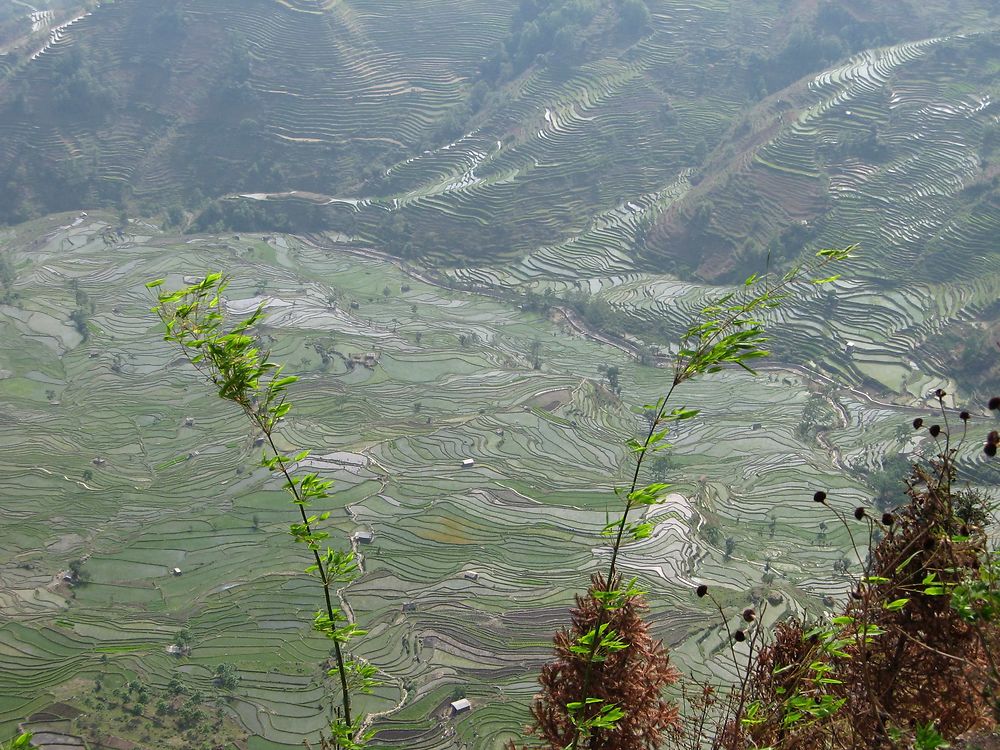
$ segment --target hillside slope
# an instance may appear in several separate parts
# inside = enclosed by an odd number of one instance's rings
[[[994,119],[997,9],[987,0],[958,0],[948,4],[786,0],[739,3],[722,0],[535,0],[531,2],[432,0],[128,0],[98,7],[33,60],[16,63],[0,86],[0,220],[15,221],[48,211],[108,204],[169,213],[177,220],[220,195],[231,198],[201,214],[198,227],[329,229],[360,235],[400,255],[418,256],[436,263],[514,259],[559,243],[574,242],[571,263],[603,268],[638,267],[722,279],[758,262],[776,241],[792,255],[815,233],[799,231],[801,223],[869,222],[885,191],[948,192],[937,213],[964,211],[980,200],[959,191],[991,173],[969,159]],[[892,222],[899,225],[926,208],[918,199]],[[832,199],[854,192],[861,206],[852,212]],[[862,179],[872,157],[884,168],[876,181]],[[847,101],[856,101],[854,120],[843,114]],[[949,173],[935,162],[961,160]]]

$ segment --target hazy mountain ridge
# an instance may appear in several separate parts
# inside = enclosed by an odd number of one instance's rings
[[[5,136],[0,191],[8,222],[46,211],[107,204],[198,210],[217,195],[299,193],[276,207],[257,200],[223,204],[202,215],[198,226],[273,227],[298,230],[326,228],[359,235],[394,252],[444,263],[514,258],[587,232],[606,211],[623,211],[623,235],[614,247],[629,264],[713,277],[755,266],[776,241],[793,256],[808,237],[795,228],[802,221],[821,222],[831,208],[826,164],[803,182],[791,170],[758,178],[762,151],[802,134],[792,120],[809,102],[813,73],[871,45],[896,45],[972,30],[982,33],[976,55],[962,52],[961,39],[941,43],[987,66],[977,75],[957,62],[932,74],[972,95],[990,93],[988,71],[996,57],[989,30],[997,25],[990,2],[964,0],[943,11],[926,5],[772,1],[753,6],[713,0],[693,5],[677,1],[567,0],[540,2],[321,2],[129,0],[102,6],[38,59],[19,68],[0,85],[0,116]],[[834,130],[825,137],[849,141],[844,148],[863,148],[866,123],[889,119],[867,102],[859,139]],[[689,197],[669,192],[685,174],[698,184]],[[958,211],[972,202],[959,194],[952,207]],[[807,143],[825,158],[831,145]],[[740,194],[727,199],[723,178]]]

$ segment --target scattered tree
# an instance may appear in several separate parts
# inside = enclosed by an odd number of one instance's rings
[[[229,691],[235,690],[241,679],[235,665],[223,663],[217,666],[214,673],[213,682],[216,686]]]
[[[531,365],[534,370],[540,370],[542,365],[541,353],[542,351],[542,343],[537,337],[531,343],[529,359]]]

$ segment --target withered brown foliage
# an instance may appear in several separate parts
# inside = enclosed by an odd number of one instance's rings
[[[974,574],[988,550],[985,532],[956,515],[951,487],[955,474],[951,454],[943,454],[925,468],[916,467],[909,486],[909,504],[893,515],[867,566],[865,579],[859,581],[843,611],[843,623],[811,637],[799,621],[778,625],[772,643],[760,651],[748,689],[748,702],[759,701],[758,723],[730,720],[718,737],[718,746],[731,750],[765,746],[802,750],[861,748],[872,750],[896,747],[891,735],[933,722],[941,736],[951,740],[970,730],[994,724],[989,697],[998,685],[994,649],[999,642],[996,623],[967,624],[951,606],[948,590]],[[827,715],[787,722],[790,696],[820,701],[843,701],[843,706]],[[819,661],[833,668],[826,676],[837,681],[821,682],[812,666]]]
[[[652,750],[661,747],[668,735],[680,728],[677,706],[663,698],[663,689],[677,681],[679,673],[670,665],[668,652],[661,642],[652,638],[642,614],[648,607],[640,596],[632,596],[618,609],[605,610],[603,620],[629,647],[591,664],[589,696],[619,706],[626,713],[613,730],[596,730],[581,740],[580,747],[590,750]],[[541,746],[561,750],[572,742],[575,731],[566,704],[581,699],[589,660],[586,655],[573,654],[571,647],[598,624],[602,606],[593,592],[607,590],[603,576],[596,574],[586,595],[576,597],[576,608],[571,611],[571,626],[558,632],[554,639],[555,658],[543,667],[540,676],[541,692],[535,697],[531,710],[534,722],[527,732],[540,740]]]

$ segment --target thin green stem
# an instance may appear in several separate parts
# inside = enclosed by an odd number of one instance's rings
[[[637,487],[641,467],[657,428],[662,421],[667,404],[678,384],[676,377],[667,394],[663,399],[655,418],[651,422],[648,433],[638,457],[624,511],[618,526],[605,584],[607,592],[611,590],[617,571],[617,561],[622,544],[629,514],[632,509],[631,497]],[[596,653],[601,640],[599,635],[607,614],[607,604],[602,600],[598,609],[598,618],[594,631],[595,635],[588,657],[581,690],[584,701],[584,710],[586,710],[586,700],[590,690]],[[570,750],[577,750],[580,738],[580,727],[576,725]]]
[[[250,421],[265,435],[278,467],[285,479],[286,487],[293,497],[301,518],[304,535],[312,552],[318,575],[323,585],[324,603],[342,689],[343,723],[348,742],[354,747],[355,735],[347,668],[336,624],[341,613],[339,607],[334,606],[331,589],[335,582],[331,576],[330,566],[325,563],[317,545],[305,507],[307,501],[295,480],[284,457],[275,444],[273,434],[275,423],[270,396],[262,401],[258,397],[259,388],[255,379],[243,388],[230,386],[230,379],[238,365],[246,365],[246,361],[232,362],[225,358],[225,346],[216,346],[217,342],[227,337],[221,336],[214,320],[203,329],[204,322],[198,314],[198,306],[206,295],[200,294],[184,314],[170,317],[166,314],[163,296],[156,311],[168,330],[168,340],[176,341],[196,369],[218,388],[221,397],[238,405]],[[199,346],[204,354],[204,360],[189,355],[189,340],[202,341]],[[254,362],[266,363],[269,357],[254,350]],[[226,287],[224,278],[217,287],[217,296]],[[278,403],[279,409],[284,403],[283,397]],[[205,337],[206,330],[215,336]]]
[[[296,501],[303,523],[308,534],[312,533],[311,529],[302,499],[287,467],[276,447],[273,440],[271,431],[258,416],[256,420],[259,426],[263,431],[274,454],[278,459],[278,465]],[[337,638],[333,638],[335,654],[342,690],[342,702],[344,714],[343,718],[346,726],[350,728],[352,724],[351,700],[348,683],[346,667],[340,642]],[[332,582],[329,577],[329,571],[323,562],[318,550],[313,547],[312,551],[323,586],[325,605],[331,628],[335,627],[336,617],[330,590]]]
[[[689,329],[681,348],[697,335],[697,347],[686,356],[678,355],[671,387],[661,401],[644,442],[640,448],[623,513],[617,527],[605,584],[605,593],[609,593],[615,585],[618,561],[642,466],[657,430],[663,421],[667,406],[677,386],[704,371],[711,371],[712,366],[733,362],[749,369],[743,361],[744,348],[733,358],[724,360],[720,357],[713,361],[708,361],[718,345],[736,330],[749,331],[754,335],[742,341],[743,345],[760,343],[763,332],[761,324],[745,317],[762,307],[769,309],[777,304],[781,291],[800,278],[807,270],[800,267],[787,275],[773,288],[766,287],[763,293],[728,309],[729,315],[722,318],[707,337],[696,328]],[[581,700],[584,723],[589,719],[587,702],[593,678],[593,668],[601,641],[600,632],[607,619],[609,609],[605,598],[599,601],[598,615],[588,656],[581,688]],[[570,750],[578,750],[581,736],[581,722],[576,720]],[[814,273],[837,259],[833,256],[825,256],[807,272]],[[756,357],[767,353],[755,350]],[[765,275],[765,285],[769,277]]]

